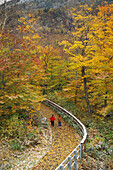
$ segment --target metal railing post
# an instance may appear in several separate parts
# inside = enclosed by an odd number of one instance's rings
[[[74,166],[74,170],[77,170],[78,166],[77,162],[78,163],[77,159],[78,160],[79,158],[79,162],[81,162],[82,154],[83,145],[85,144],[87,137],[87,132],[85,126],[81,123],[79,119],[78,119],[71,113],[57,104],[47,99],[46,100],[45,98],[44,103],[47,103],[52,107],[56,109],[61,112],[65,113],[67,116],[71,117],[74,122],[76,122],[76,123],[79,127],[82,133],[82,138],[81,143],[75,148],[79,148],[79,151],[77,151],[76,149],[71,152],[73,153],[69,153],[71,154],[56,168],[56,170],[60,170],[58,169],[64,170],[68,165],[69,170],[70,170],[73,168],[70,166]],[[71,157],[74,152],[74,162],[72,160],[72,157]],[[79,156],[77,156],[77,153],[79,152]],[[74,163],[72,165],[71,165],[72,161]],[[68,163],[65,162],[69,161],[68,162]]]
[[[69,155],[68,159],[69,163],[68,161],[68,166],[69,170],[71,170],[71,157]]]
[[[60,167],[61,170],[64,170],[64,166],[62,164]]]
[[[74,154],[74,170],[77,170],[77,151],[75,149]]]
[[[82,153],[82,145],[80,143],[79,155],[79,161],[81,161]]]

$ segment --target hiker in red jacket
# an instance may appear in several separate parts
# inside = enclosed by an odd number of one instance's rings
[[[54,122],[55,118],[53,114],[50,119],[51,121],[51,126],[54,126]]]

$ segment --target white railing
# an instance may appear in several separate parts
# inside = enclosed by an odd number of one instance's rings
[[[84,149],[84,145],[87,137],[87,132],[85,126],[72,114],[68,111],[63,108],[57,104],[47,99],[42,102],[49,104],[47,105],[51,106],[56,109],[63,112],[64,113],[70,117],[73,121],[74,122],[77,124],[80,129],[80,131],[82,135],[82,139],[78,146],[71,152],[68,156],[55,170],[65,170],[63,169],[67,170],[65,169],[71,170],[73,166],[74,168],[74,170],[77,170],[78,165],[78,161],[80,161],[82,156],[82,153]]]

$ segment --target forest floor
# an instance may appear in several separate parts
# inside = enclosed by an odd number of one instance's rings
[[[20,152],[18,151],[14,151],[9,147],[8,142],[3,144],[0,140],[0,170],[31,170],[55,170],[55,169],[73,150],[80,142],[81,138],[77,132],[77,130],[75,129],[62,119],[62,121],[61,119],[62,125],[60,129],[58,126],[58,114],[54,112],[51,108],[42,104],[41,107],[40,111],[40,115],[41,117],[45,117],[47,118],[48,128],[44,128],[44,127],[41,128],[41,132],[39,135],[40,140],[38,144],[34,147],[32,146],[25,150]],[[102,152],[98,151],[98,148],[94,150],[90,150],[95,146],[99,146],[97,147],[103,146],[103,138],[95,128],[90,128],[88,131],[88,137],[86,145],[91,145],[89,151],[87,148],[83,155],[81,164],[79,166],[78,170],[104,170],[102,169],[108,170],[112,170],[113,166],[112,165],[112,160],[110,164],[110,162],[109,157],[107,160],[109,161],[104,164],[105,162],[101,159],[97,159],[97,153],[102,154]],[[51,127],[51,125],[50,118],[52,114],[55,116],[55,123],[54,127]]]
[[[79,143],[81,138],[80,137],[76,131],[67,123],[62,119],[61,122],[62,125],[60,129],[58,126],[58,122],[57,120],[58,116],[53,110],[48,107],[44,105],[43,104],[41,108],[42,116],[43,116],[47,117],[49,124],[50,122],[50,118],[53,113],[55,117],[56,118],[54,127],[52,127],[52,135],[53,133],[52,142],[52,146],[50,148],[49,152],[47,152],[46,156],[42,159],[39,162],[33,169],[33,170],[37,169],[38,170],[55,170],[55,169],[70,153]]]
[[[78,134],[77,131],[72,128],[68,123],[64,122],[63,118],[62,121],[61,119],[62,125],[60,129],[58,126],[58,120],[57,122],[58,115],[51,109],[43,104],[42,103],[40,111],[41,117],[47,117],[48,127],[50,128],[46,129],[42,128],[42,133],[38,135],[40,135],[40,142],[37,146],[28,148],[29,149],[20,152],[11,150],[8,144],[9,143],[4,143],[0,142],[0,170],[5,170],[5,169],[9,170],[13,169],[14,170],[26,170],[31,169],[36,170],[34,169],[43,170],[54,170],[70,153],[79,143],[81,138]],[[55,123],[54,127],[51,127],[51,125],[50,118],[53,113],[55,117]]]

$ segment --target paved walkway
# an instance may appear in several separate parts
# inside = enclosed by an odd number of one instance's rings
[[[49,124],[50,122],[50,118],[53,113],[56,119],[55,121],[55,125],[56,126],[52,127],[53,139],[52,145],[50,149],[44,158],[40,160],[38,164],[33,168],[31,169],[36,170],[55,170],[55,169],[70,153],[79,143],[80,139],[80,137],[74,129],[67,124],[69,123],[64,122],[63,118],[62,121],[62,126],[60,129],[58,126],[58,120],[57,122],[58,115],[51,109],[43,104],[42,103],[41,109],[41,113],[43,117],[47,117]]]

